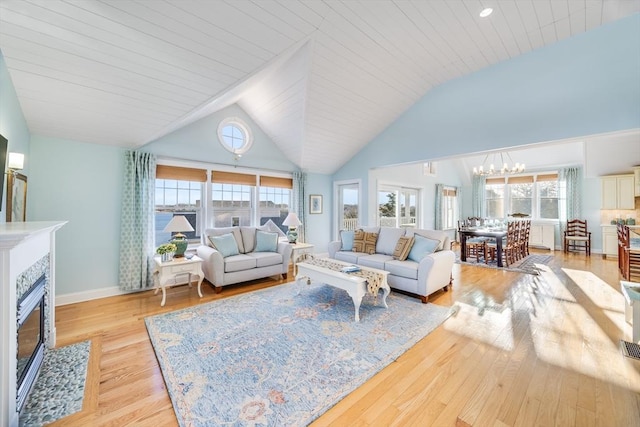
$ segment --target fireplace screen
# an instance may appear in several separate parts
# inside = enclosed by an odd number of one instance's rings
[[[17,307],[18,326],[17,341],[17,406],[20,411],[37,377],[44,355],[44,310],[45,278],[43,274],[29,290],[18,302]]]

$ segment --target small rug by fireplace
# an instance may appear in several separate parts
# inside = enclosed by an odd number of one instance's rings
[[[290,283],[147,318],[146,325],[180,426],[302,426],[308,424],[393,361],[444,321],[450,313],[450,309],[392,292],[387,298],[388,309],[367,294],[360,307],[360,323],[354,322],[354,304],[346,292],[323,284],[305,285],[301,295],[296,295],[296,285]]]
[[[89,357],[91,341],[85,341],[75,344],[46,351],[40,373],[32,390],[28,397],[19,419],[20,426],[42,426],[77,412],[82,409]]]

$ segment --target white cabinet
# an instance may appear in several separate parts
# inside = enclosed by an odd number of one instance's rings
[[[602,195],[602,209],[628,209],[633,210],[635,207],[635,188],[634,175],[613,175],[601,177]]]
[[[532,222],[531,227],[529,239],[529,245],[532,246],[549,248],[552,252],[555,250],[555,224],[537,224]]]
[[[633,167],[634,171],[635,191],[635,195],[636,197],[640,197],[640,166]]]
[[[618,254],[618,246],[617,231],[617,227],[614,225],[609,226],[605,225],[606,226],[602,226],[602,237],[603,247],[602,251],[603,255],[603,258],[610,257],[617,258]]]

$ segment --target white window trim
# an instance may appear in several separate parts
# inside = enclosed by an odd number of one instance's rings
[[[217,129],[218,141],[226,150],[236,155],[241,155],[249,151],[252,146],[254,138],[250,127],[241,119],[237,117],[229,117],[222,120],[219,124]],[[245,137],[245,143],[241,148],[235,149],[227,145],[224,140],[223,133],[223,128],[230,125],[239,128],[243,133]]]

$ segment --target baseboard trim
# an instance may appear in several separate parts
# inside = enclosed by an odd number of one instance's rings
[[[60,295],[56,295],[55,300],[55,305],[60,306],[65,305],[97,299],[114,296],[127,294],[140,291],[124,291],[115,285],[114,287],[108,287],[91,290]]]

